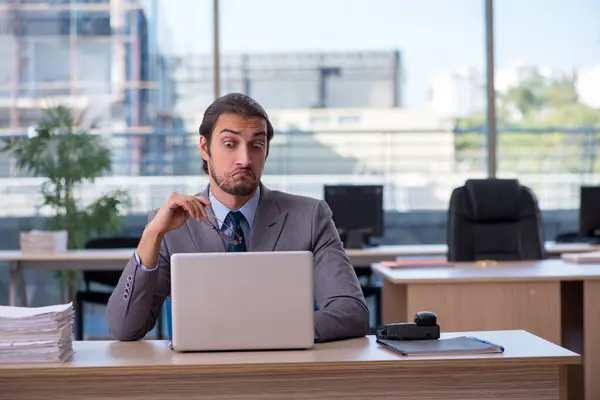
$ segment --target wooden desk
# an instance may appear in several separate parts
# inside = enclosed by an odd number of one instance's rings
[[[74,359],[66,364],[40,365],[0,365],[0,399],[116,399],[266,399],[390,399],[394,398],[445,399],[563,399],[566,392],[566,369],[581,362],[578,355],[523,331],[466,333],[505,345],[505,354],[488,355],[409,357],[399,355],[377,345],[373,337],[369,337],[316,345],[312,350],[259,352],[175,353],[169,350],[165,341],[116,342],[76,342]],[[460,335],[455,333],[443,337]]]
[[[438,322],[444,331],[514,329],[523,329],[584,355],[584,371],[572,378],[584,380],[586,399],[600,399],[600,380],[597,375],[600,370],[600,343],[597,336],[600,331],[600,264],[581,265],[564,263],[560,259],[528,262],[502,262],[495,266],[483,268],[471,263],[456,263],[453,267],[391,269],[380,264],[373,264],[372,269],[383,277],[382,310],[384,323],[412,320],[415,312],[426,310],[434,311],[438,316]]]

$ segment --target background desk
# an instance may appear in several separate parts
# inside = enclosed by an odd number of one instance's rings
[[[113,249],[109,250],[78,250],[59,253],[39,254],[22,253],[21,251],[0,251],[0,261],[5,261],[9,262],[10,277],[9,288],[9,305],[17,305],[17,291],[19,295],[19,305],[27,305],[26,286],[23,277],[21,273],[23,269],[68,270],[75,270],[79,271],[88,270],[123,270],[127,262],[133,253],[134,249]]]
[[[600,317],[600,264],[582,265],[565,263],[560,260],[546,260],[530,262],[502,262],[495,266],[484,268],[476,266],[472,263],[456,263],[454,267],[391,269],[375,263],[372,269],[383,276],[383,322],[411,321],[416,311],[431,310],[439,316],[438,322],[444,331],[512,329],[523,329],[583,355],[584,363],[583,373],[573,375],[572,379],[584,381],[586,399],[600,399]]]
[[[265,399],[364,399],[418,398],[422,400],[480,398],[490,399],[529,398],[538,400],[563,398],[566,392],[565,369],[580,362],[580,356],[523,331],[468,333],[506,346],[505,354],[462,356],[405,357],[382,348],[370,337],[316,345],[312,350],[294,351],[208,353],[175,353],[169,350],[165,341],[113,342],[76,342],[73,361],[65,364],[12,366],[0,364],[0,399],[117,399]],[[458,335],[445,333],[445,337]]]
[[[10,268],[9,305],[16,305],[17,287],[19,287],[20,305],[27,305],[27,299],[25,286],[20,271],[29,268],[36,269],[59,270],[122,270],[133,253],[133,249],[116,249],[114,250],[81,250],[52,254],[24,254],[19,251],[0,251],[0,260],[9,262]],[[358,274],[370,273],[371,264],[383,261],[393,260],[399,256],[413,256],[417,255],[432,256],[445,256],[448,248],[444,243],[438,245],[407,245],[381,246],[365,249],[346,249],[347,253]],[[549,254],[557,256],[567,252],[580,252],[596,250],[600,250],[600,246],[595,246],[583,243],[570,243],[558,244],[548,241],[546,248]]]
[[[381,261],[391,261],[400,256],[446,256],[448,248],[446,244],[434,244],[430,245],[385,245],[364,249],[345,249],[355,267],[365,267]],[[600,245],[595,245],[584,243],[558,243],[549,241],[545,243],[545,248],[549,256],[553,257],[557,257],[564,253],[575,253],[591,251],[600,251]]]

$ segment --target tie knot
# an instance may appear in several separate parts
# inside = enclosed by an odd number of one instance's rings
[[[229,218],[232,224],[233,225],[237,226],[241,226],[241,221],[242,221],[244,217],[241,211],[230,211],[228,215]]]

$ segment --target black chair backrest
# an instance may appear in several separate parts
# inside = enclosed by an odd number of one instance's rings
[[[88,241],[85,246],[86,249],[118,249],[129,248],[134,249],[138,246],[140,239],[139,237],[106,237],[104,238],[96,238]],[[116,286],[121,275],[121,271],[91,271],[83,271],[83,279],[86,285],[92,282],[110,286]]]
[[[95,238],[88,241],[85,245],[86,249],[117,249],[130,248],[134,249],[138,246],[140,239],[139,237],[102,237],[100,238]]]
[[[487,259],[500,261],[533,260],[546,258],[540,213],[536,198],[532,190],[525,186],[520,185],[517,179],[492,179],[468,179],[464,186],[455,189],[451,196],[448,215],[448,227],[447,236],[449,261],[474,261]]]

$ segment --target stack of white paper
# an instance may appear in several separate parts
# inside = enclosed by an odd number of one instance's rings
[[[63,252],[67,251],[68,238],[68,234],[66,230],[52,231],[46,231],[32,230],[32,231],[20,233],[20,248],[23,253],[50,253]]]
[[[0,306],[0,363],[63,362],[69,359],[73,353],[72,345],[74,316],[72,303],[68,304],[34,308],[28,307],[14,307]]]
[[[593,252],[573,253],[562,253],[561,257],[565,262],[574,263],[584,264],[589,263],[600,263],[600,251],[591,251]]]

